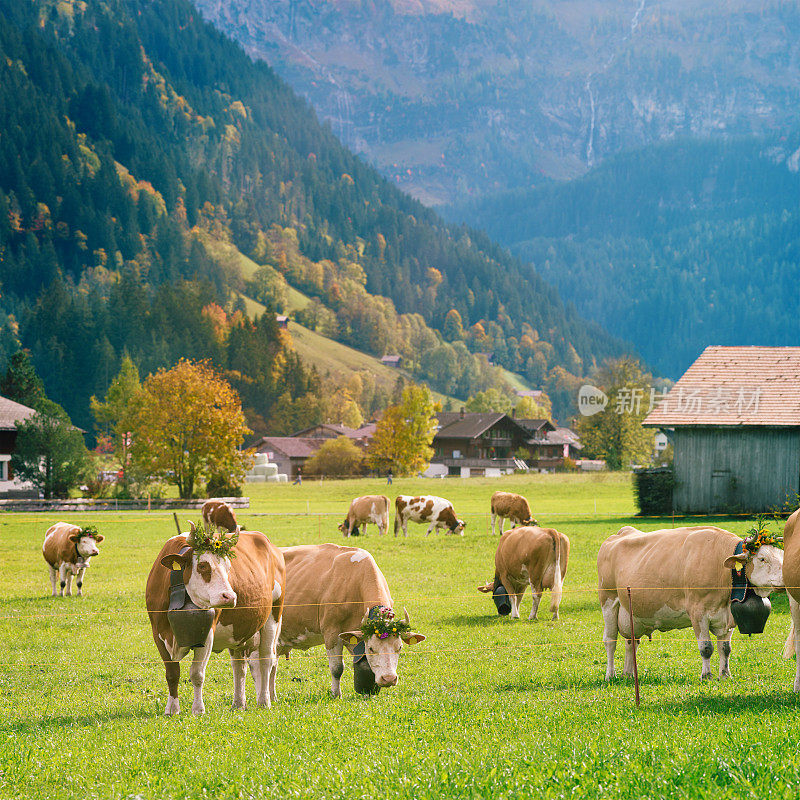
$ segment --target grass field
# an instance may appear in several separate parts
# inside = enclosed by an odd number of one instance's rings
[[[277,705],[271,710],[231,711],[232,681],[228,656],[213,655],[206,675],[206,716],[192,718],[188,668],[183,668],[180,717],[163,718],[166,684],[144,610],[143,583],[161,543],[175,531],[166,512],[84,515],[71,521],[97,523],[107,538],[87,574],[84,598],[52,599],[39,545],[52,516],[10,513],[0,517],[0,566],[5,579],[0,608],[4,647],[0,672],[0,798],[459,797],[704,797],[734,798],[795,797],[800,776],[800,704],[791,691],[794,666],[779,655],[790,623],[785,597],[777,597],[764,636],[733,636],[732,681],[699,683],[700,660],[690,630],[656,635],[639,649],[642,705],[636,710],[630,680],[604,684],[604,654],[595,589],[595,556],[601,540],[629,521],[646,530],[671,525],[673,520],[632,520],[634,509],[628,476],[510,477],[501,486],[528,494],[537,517],[566,533],[573,543],[559,622],[528,623],[529,595],[518,622],[496,616],[492,602],[475,587],[492,576],[495,542],[487,528],[488,499],[498,482],[480,479],[435,481],[359,481],[258,486],[240,520],[282,545],[342,540],[336,528],[351,497],[365,492],[435,492],[450,497],[468,525],[465,537],[424,537],[424,527],[411,526],[408,539],[370,535],[351,541],[370,550],[387,577],[397,608],[407,607],[417,630],[429,638],[401,658],[399,685],[368,701],[355,695],[348,662],[341,700],[330,699],[327,661],[321,648],[280,661]],[[717,520],[722,526],[743,534],[748,522]],[[248,677],[248,699],[254,703],[254,688]]]

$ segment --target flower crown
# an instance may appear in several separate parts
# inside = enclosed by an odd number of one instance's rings
[[[362,621],[361,630],[365,640],[374,634],[380,639],[384,639],[391,635],[399,636],[411,631],[411,625],[408,619],[398,619],[391,608],[384,606],[376,606],[371,609]]]
[[[783,537],[772,532],[768,529],[766,519],[762,516],[758,516],[754,526],[748,530],[743,543],[744,549],[751,553],[755,553],[760,547],[767,545],[782,547],[783,541]]]
[[[226,536],[218,527],[212,526],[207,527],[201,522],[193,526],[187,541],[197,555],[205,552],[209,552],[218,557],[231,559],[236,557],[234,550],[238,541],[239,535],[238,531]]]
[[[78,539],[85,537],[95,538],[99,535],[99,531],[95,525],[90,525],[79,528],[77,535]]]

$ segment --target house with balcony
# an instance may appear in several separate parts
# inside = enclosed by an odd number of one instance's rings
[[[29,419],[35,415],[35,410],[4,397],[0,397],[0,496],[11,497],[36,496],[36,491],[31,484],[21,482],[14,474],[11,462],[11,457],[14,452],[17,434],[16,423]]]

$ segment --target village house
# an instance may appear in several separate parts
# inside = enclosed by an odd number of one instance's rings
[[[37,412],[33,409],[6,398],[0,396],[0,496],[10,497],[35,496],[35,490],[30,484],[24,483],[15,478],[11,464],[11,457],[14,451],[17,434],[16,423],[30,418]]]
[[[787,501],[796,509],[800,485],[800,347],[711,346],[706,349],[646,418],[643,425],[662,430],[672,443],[674,476],[673,507],[676,513],[763,512],[782,507]]]

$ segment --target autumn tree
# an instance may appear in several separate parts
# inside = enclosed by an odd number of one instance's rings
[[[619,359],[606,361],[594,377],[594,384],[607,395],[608,401],[604,410],[591,416],[582,416],[576,425],[583,445],[583,454],[588,457],[605,459],[609,468],[617,470],[627,468],[633,463],[649,463],[652,457],[654,441],[654,431],[642,427],[642,422],[649,410],[650,392],[652,377],[643,371],[638,361],[628,356]]]
[[[177,486],[181,498],[192,498],[202,477],[227,475],[232,483],[241,483],[250,458],[238,449],[250,431],[246,425],[239,396],[229,383],[218,375],[208,361],[194,362],[182,360],[170,370],[162,369],[148,377],[143,384],[132,437],[132,456],[134,464],[148,474],[158,476]]]
[[[543,419],[552,420],[552,404],[547,394],[543,392],[536,397],[526,396],[520,398],[515,407],[515,414],[517,418],[524,419]]]
[[[471,412],[496,412],[509,413],[514,405],[508,395],[504,394],[494,387],[491,387],[486,390],[476,393],[467,400],[465,404],[465,410]]]
[[[435,413],[439,406],[434,403],[429,388],[411,383],[403,390],[400,403],[387,408],[377,425],[375,434],[368,449],[368,459],[370,467],[380,472],[392,471],[396,474],[412,474],[425,470],[433,454],[432,444],[437,424]]]
[[[40,399],[37,404],[37,413],[30,418],[16,423],[17,433],[14,453],[11,459],[12,468],[20,479],[32,483],[43,495],[45,499],[68,497],[70,490],[79,484],[87,474],[90,466],[90,457],[84,443],[81,431],[73,425],[68,415],[60,405],[47,399]]]
[[[325,441],[317,453],[304,464],[303,471],[307,476],[320,475],[334,477],[348,477],[357,476],[363,474],[364,458],[364,453],[353,441],[345,436],[341,436],[337,438]]]

